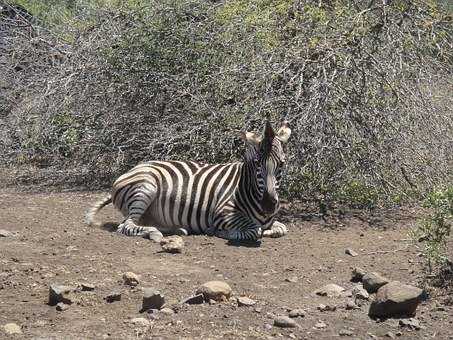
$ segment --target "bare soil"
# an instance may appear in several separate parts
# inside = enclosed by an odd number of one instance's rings
[[[225,240],[204,236],[185,236],[186,245],[183,254],[162,253],[160,246],[145,239],[121,236],[104,229],[87,227],[83,221],[85,210],[101,196],[101,192],[29,193],[3,190],[0,194],[0,228],[15,232],[14,237],[0,237],[0,339],[9,339],[1,326],[13,321],[22,327],[23,334],[9,337],[16,339],[263,339],[269,338],[328,339],[340,338],[340,330],[350,330],[353,335],[341,338],[370,339],[388,339],[387,332],[398,333],[398,339],[453,339],[453,309],[442,296],[431,297],[419,306],[416,315],[422,327],[419,331],[399,328],[397,319],[374,321],[367,316],[369,302],[356,310],[345,310],[346,297],[332,298],[315,296],[312,291],[330,282],[351,289],[351,268],[358,266],[408,284],[420,285],[423,261],[416,246],[409,241],[408,233],[414,222],[415,210],[374,214],[360,219],[351,215],[326,221],[304,212],[281,217],[288,223],[289,235],[279,239],[264,239],[259,247],[230,245]],[[170,304],[192,295],[199,285],[209,280],[223,280],[232,286],[235,296],[248,296],[258,302],[253,307],[239,307],[234,299],[223,303],[181,306],[175,315],[156,314],[147,327],[130,324],[130,318],[150,316],[140,311],[143,287],[155,287],[163,293]],[[77,293],[77,302],[61,313],[47,303],[50,283],[77,285],[83,282],[95,284],[95,291]],[[298,328],[286,329],[271,327],[275,315],[287,315],[288,309],[303,308],[308,312],[304,318],[297,318]],[[134,288],[123,285],[122,274],[128,270],[141,276],[140,284]],[[119,215],[109,206],[97,216],[102,221],[119,221]],[[121,301],[108,303],[102,298],[114,290],[122,293]],[[337,310],[322,312],[316,308],[320,303],[337,305]],[[344,253],[349,247],[360,253],[355,258]],[[321,320],[328,326],[319,330],[313,326]]]

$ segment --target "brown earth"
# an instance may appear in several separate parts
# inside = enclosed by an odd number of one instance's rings
[[[98,192],[30,193],[3,190],[0,194],[0,228],[16,232],[14,237],[0,237],[0,339],[9,339],[3,329],[4,324],[14,322],[22,327],[23,334],[9,337],[16,339],[143,339],[153,338],[174,339],[265,339],[269,338],[330,339],[340,338],[340,330],[350,330],[352,334],[341,338],[370,339],[388,339],[387,332],[400,333],[397,339],[453,339],[453,309],[442,296],[432,297],[418,306],[417,317],[423,328],[417,331],[400,328],[396,319],[377,321],[367,317],[369,301],[358,310],[345,310],[346,297],[332,298],[315,296],[312,292],[326,283],[335,283],[351,289],[351,268],[358,266],[408,284],[420,285],[423,259],[418,254],[420,250],[411,242],[407,232],[414,223],[415,210],[375,214],[360,219],[351,215],[338,220],[325,221],[307,213],[282,216],[288,221],[289,235],[279,239],[264,239],[259,247],[229,245],[225,240],[203,236],[190,236],[185,238],[186,245],[183,254],[162,253],[159,245],[144,239],[121,236],[106,230],[87,227],[83,222],[84,211],[103,194]],[[239,307],[234,299],[223,303],[182,306],[175,315],[158,314],[147,327],[130,324],[129,319],[137,317],[150,317],[145,313],[140,314],[142,287],[155,287],[163,293],[168,301],[182,299],[191,295],[199,285],[210,280],[223,280],[230,284],[236,297],[247,296],[258,302],[252,307]],[[76,293],[77,302],[61,313],[47,304],[49,285],[53,283],[74,285],[86,282],[96,285],[94,292]],[[307,313],[304,318],[296,318],[299,328],[287,329],[271,327],[275,315],[287,315],[288,309],[303,308]],[[121,275],[128,270],[141,276],[140,284],[135,288],[124,286]],[[98,215],[99,220],[119,220],[119,215],[109,206]],[[111,291],[121,291],[122,301],[107,303],[102,299]],[[337,305],[337,310],[321,312],[316,308],[320,303]],[[345,248],[352,248],[360,254],[356,258],[346,255]],[[320,320],[328,326],[318,331],[314,326]]]

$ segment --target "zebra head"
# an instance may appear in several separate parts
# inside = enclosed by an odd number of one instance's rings
[[[276,134],[268,118],[267,119],[262,137],[250,132],[241,133],[242,139],[246,141],[246,145],[245,162],[256,180],[251,182],[252,186],[256,189],[262,212],[267,215],[271,215],[275,213],[279,206],[278,194],[277,191],[281,177],[281,173],[285,162],[285,157],[283,145],[286,144],[291,134],[291,130],[288,126],[288,122],[284,121]]]

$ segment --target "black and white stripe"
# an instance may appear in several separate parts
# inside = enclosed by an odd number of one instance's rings
[[[267,121],[263,139],[249,133],[241,135],[246,142],[246,150],[243,162],[210,165],[193,162],[171,161],[152,161],[138,165],[114,181],[112,195],[96,205],[89,213],[88,220],[90,224],[96,212],[110,201],[121,211],[125,218],[118,228],[118,232],[127,235],[155,237],[162,237],[161,233],[178,234],[209,234],[232,240],[255,240],[263,236],[277,237],[286,234],[286,227],[273,219],[279,207],[277,191],[284,161],[283,145],[289,137],[290,131],[285,122],[276,135]]]

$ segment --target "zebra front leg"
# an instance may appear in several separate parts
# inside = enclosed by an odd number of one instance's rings
[[[287,234],[288,232],[287,227],[282,223],[275,221],[274,221],[271,227],[263,232],[263,237],[267,237],[276,238],[281,237]]]
[[[230,215],[224,216],[219,217],[216,221],[215,227],[209,230],[214,233],[215,236],[232,241],[242,242],[244,241],[253,242],[259,240],[262,236],[262,231],[261,227],[257,225],[252,221],[240,214],[235,213]]]

